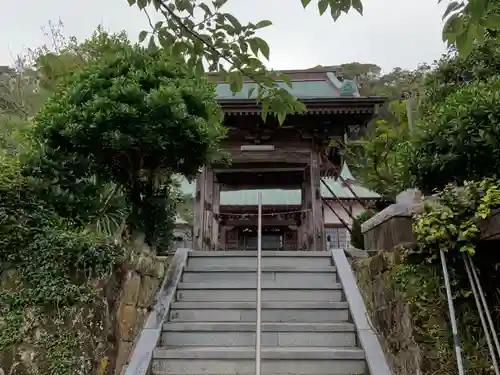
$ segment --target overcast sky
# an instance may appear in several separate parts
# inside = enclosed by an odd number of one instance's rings
[[[299,0],[229,0],[226,11],[235,15],[241,20],[256,21],[267,19],[273,21],[274,25],[262,31],[261,35],[271,46],[271,67],[279,69],[295,69],[308,68],[318,65],[334,65],[354,61],[376,63],[386,71],[395,67],[414,68],[421,62],[431,63],[446,51],[441,39],[442,22],[441,17],[447,1],[438,6],[437,0],[364,0],[364,15],[360,16],[353,11],[334,22],[328,14],[320,17],[314,0],[307,10],[303,10]],[[126,30],[132,40],[136,40],[140,31],[149,27],[145,15],[135,7],[130,8],[126,0],[0,0],[0,65],[11,64],[15,56],[27,47],[36,47],[48,42],[40,28],[50,21],[56,22],[60,19],[64,24],[64,34],[82,39],[90,35],[100,23],[109,31]]]

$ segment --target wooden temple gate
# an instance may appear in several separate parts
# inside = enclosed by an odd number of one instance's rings
[[[326,249],[323,218],[323,205],[321,193],[321,176],[338,174],[341,164],[341,159],[325,162],[325,156],[332,154],[344,142],[349,126],[365,125],[385,98],[364,98],[357,96],[342,97],[341,90],[335,91],[325,71],[296,71],[287,72],[292,79],[293,85],[326,83],[332,87],[331,97],[314,97],[300,98],[300,93],[294,93],[307,107],[306,113],[288,115],[284,124],[279,125],[275,117],[270,114],[264,123],[261,116],[262,108],[255,100],[232,97],[218,100],[225,113],[225,124],[228,129],[228,136],[222,147],[230,155],[231,166],[219,165],[204,166],[197,176],[196,181],[194,236],[194,248],[201,250],[219,250],[240,249],[245,246],[237,234],[256,226],[256,203],[243,207],[240,212],[234,212],[234,207],[221,206],[220,196],[222,191],[255,189],[255,198],[259,189],[300,190],[301,201],[279,207],[275,213],[263,201],[263,230],[271,231],[291,227],[283,232],[281,248],[311,251],[321,251]]]

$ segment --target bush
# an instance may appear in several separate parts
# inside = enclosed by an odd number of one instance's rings
[[[500,105],[500,77],[496,76],[484,81],[477,81],[464,86],[447,96],[440,104],[436,105],[433,112],[424,117],[420,124],[418,133],[413,141],[412,150],[409,160],[409,168],[417,186],[427,193],[442,188],[449,183],[461,184],[467,180],[479,180],[486,177],[500,178]]]

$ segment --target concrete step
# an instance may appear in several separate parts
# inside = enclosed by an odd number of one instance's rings
[[[281,271],[268,268],[262,272],[261,280],[265,282],[270,282],[270,281],[286,283],[293,282],[297,280],[301,280],[305,283],[332,283],[337,281],[337,275],[335,272],[322,270],[315,272],[310,271],[298,272],[294,270]],[[193,272],[187,271],[183,273],[182,280],[184,282],[200,282],[247,281],[256,281],[256,269],[251,270],[233,272],[229,271],[201,272]]]
[[[247,282],[245,283],[179,283],[176,298],[177,301],[222,302],[238,302],[255,301],[256,295],[256,283]],[[262,288],[262,301],[267,302],[323,302],[327,301],[332,302],[337,302],[343,299],[341,284],[335,283],[324,285],[316,285],[312,288],[307,286],[276,283],[263,283]]]
[[[354,347],[356,343],[355,326],[349,323],[325,323],[321,324],[301,323],[262,323],[261,345],[265,347],[279,346],[290,347]],[[163,326],[162,345],[175,347],[186,346],[194,347],[203,346],[223,346],[227,347],[238,346],[255,346],[256,332],[256,323],[237,323],[233,322],[215,323],[189,323],[168,323]]]
[[[257,256],[248,252],[234,252],[230,254],[223,252],[219,252],[223,255],[206,255],[201,252],[197,254],[189,254],[187,262],[188,266],[217,266],[222,267],[255,266],[257,263]],[[298,267],[302,266],[317,267],[332,264],[333,260],[328,252],[317,252],[321,255],[309,255],[314,252],[302,252],[307,255],[297,256],[279,252],[273,252],[273,254],[267,254],[262,256],[262,266],[275,266]],[[208,253],[217,254],[218,252],[205,252]]]
[[[301,322],[320,323],[348,321],[349,317],[348,305],[347,302],[262,302],[261,318],[263,322]],[[256,304],[254,300],[251,302],[175,302],[171,305],[170,320],[178,322],[184,321],[189,322],[229,322],[233,321],[250,322],[256,322]]]
[[[204,348],[200,347],[170,348],[159,347],[154,351],[152,371],[154,375],[255,375],[255,347],[216,347]],[[360,375],[365,374],[365,364],[363,351],[356,348],[312,348],[290,347],[263,347],[261,351],[261,369],[264,375]]]
[[[285,290],[308,289],[315,290],[319,289],[323,290],[336,289],[341,289],[342,285],[339,283],[330,282],[332,283],[307,283],[302,280],[294,279],[293,282],[262,281],[261,285],[261,289],[278,289]],[[204,282],[180,282],[177,288],[178,290],[191,289],[206,290],[229,289],[233,290],[238,289],[245,290],[247,289],[256,290],[256,280],[251,281],[240,281],[231,283],[223,282],[212,282],[208,283]]]
[[[261,268],[262,272],[336,272],[336,267],[326,261],[323,264],[319,265],[302,264],[290,266],[282,265],[269,265],[263,264]],[[185,272],[226,272],[230,273],[237,272],[250,272],[255,273],[257,269],[256,264],[244,265],[229,265],[231,266],[224,265],[220,266],[216,265],[198,264],[190,264],[188,263],[185,268]]]
[[[266,257],[285,257],[308,258],[312,257],[327,258],[332,258],[330,251],[289,251],[263,250],[261,253],[263,258]],[[190,258],[199,257],[209,258],[210,257],[255,257],[257,256],[257,251],[235,250],[230,251],[192,251],[188,254]]]

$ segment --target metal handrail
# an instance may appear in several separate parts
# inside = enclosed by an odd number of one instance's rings
[[[257,240],[257,270],[256,274],[257,276],[256,299],[256,330],[255,365],[255,375],[261,375],[261,299],[262,301],[261,292],[261,270],[262,236],[262,194],[260,191],[258,194],[258,217]]]
[[[464,368],[461,350],[461,348],[456,319],[450,283],[450,280],[447,267],[445,254],[443,250],[440,250],[440,256],[443,274],[444,279],[445,283],[445,287],[447,298],[451,325],[455,350],[456,360],[458,372],[459,375],[464,375]]]

